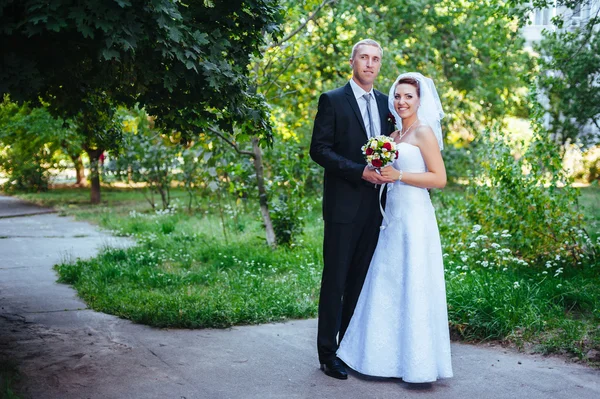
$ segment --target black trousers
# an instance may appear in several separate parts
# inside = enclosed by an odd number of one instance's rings
[[[360,208],[356,217],[351,223],[335,223],[325,221],[323,255],[324,253],[324,266],[321,284],[319,307],[317,346],[320,364],[334,359],[339,344],[348,326],[360,294],[379,235],[382,218],[379,206],[378,189],[365,187],[362,191]]]

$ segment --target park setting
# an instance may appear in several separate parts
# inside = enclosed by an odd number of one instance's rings
[[[0,5],[2,48],[0,122],[0,393],[2,398],[369,398],[414,397],[439,398],[590,398],[600,396],[600,1],[428,1],[282,0],[194,1],[156,0],[6,1]],[[315,162],[310,146],[321,94],[347,84],[354,74],[349,62],[355,42],[372,38],[382,46],[381,69],[373,87],[386,95],[398,73],[419,72],[435,81],[445,116],[441,120],[446,187],[429,189],[441,242],[454,377],[427,384],[411,384],[400,379],[371,378],[352,371],[347,383],[330,379],[320,371],[316,345],[319,298],[324,262],[323,168]]]

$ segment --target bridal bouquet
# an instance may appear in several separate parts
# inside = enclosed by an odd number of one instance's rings
[[[396,144],[393,139],[387,136],[382,135],[370,138],[365,145],[361,147],[362,152],[367,162],[368,166],[375,169],[379,169],[389,165],[398,157],[398,153],[396,149]]]

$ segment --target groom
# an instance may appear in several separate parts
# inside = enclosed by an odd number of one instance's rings
[[[324,168],[324,192],[323,199],[324,243],[323,247],[324,263],[320,294],[317,346],[321,369],[329,376],[340,379],[347,379],[347,373],[343,363],[336,356],[336,352],[352,316],[377,242],[382,217],[378,206],[378,185],[393,182],[385,179],[374,170],[367,168],[361,149],[369,138],[383,134],[388,135],[394,130],[393,125],[387,122],[388,108],[388,97],[372,88],[381,69],[382,47],[374,40],[366,39],[354,44],[351,57],[352,78],[345,86],[322,94],[319,99],[318,110],[315,118],[310,151],[311,158]]]

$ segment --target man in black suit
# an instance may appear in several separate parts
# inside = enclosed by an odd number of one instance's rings
[[[388,122],[388,97],[372,88],[380,69],[382,54],[381,45],[369,39],[358,42],[353,48],[350,63],[353,72],[352,78],[345,86],[322,94],[319,99],[318,110],[315,118],[310,151],[311,158],[324,168],[323,218],[324,222],[324,266],[320,294],[317,347],[322,370],[329,376],[340,379],[347,379],[347,373],[343,364],[336,356],[336,352],[352,316],[378,239],[382,216],[379,209],[378,189],[379,185],[391,182],[367,167],[361,148],[369,138],[382,134],[389,135],[393,129],[393,124]]]

